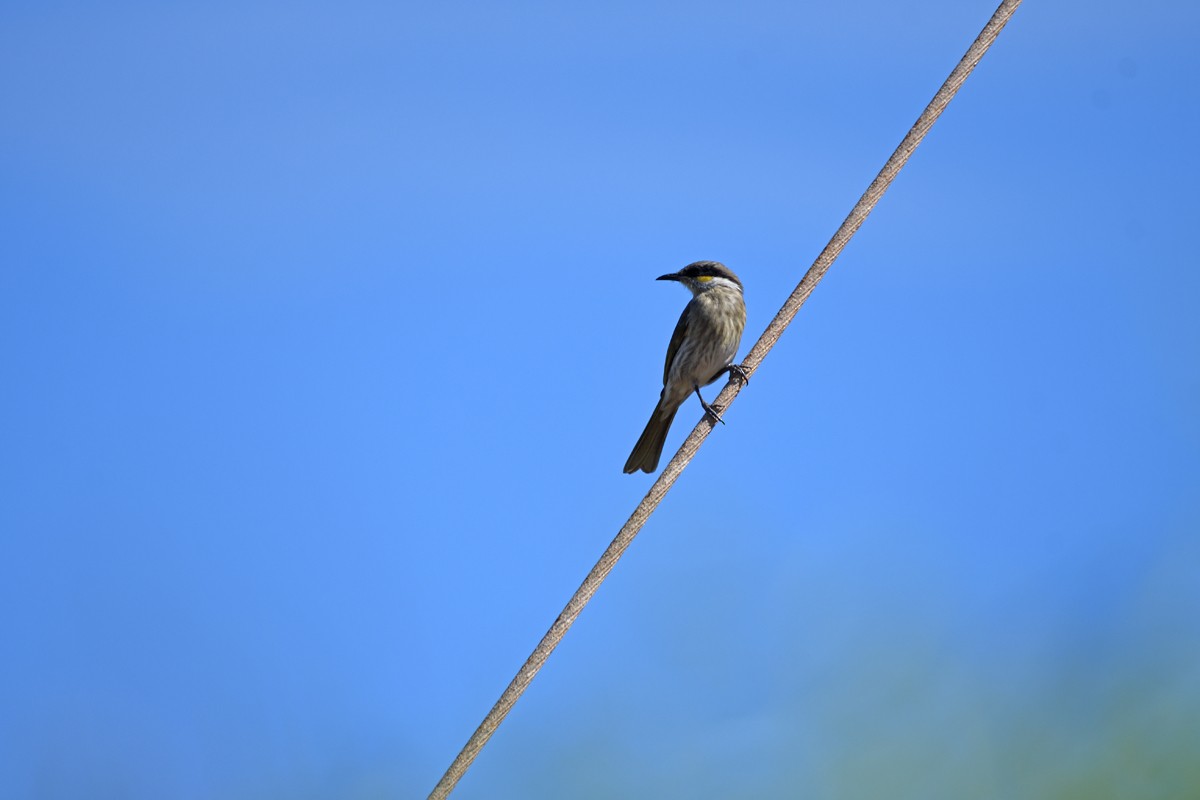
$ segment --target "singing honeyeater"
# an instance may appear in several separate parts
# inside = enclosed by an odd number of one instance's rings
[[[699,261],[688,265],[678,272],[661,276],[657,280],[679,281],[692,292],[693,297],[684,310],[676,326],[667,351],[662,392],[652,415],[624,467],[624,473],[632,473],[640,469],[648,473],[656,470],[668,431],[681,404],[694,390],[706,413],[720,421],[720,417],[700,394],[699,389],[712,383],[725,372],[733,371],[745,380],[745,374],[733,363],[745,325],[746,316],[742,283],[735,274],[721,263],[713,261]]]

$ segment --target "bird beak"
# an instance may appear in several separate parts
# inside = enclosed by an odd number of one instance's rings
[[[678,273],[673,273],[660,276],[655,280],[662,280],[681,281],[682,279]]]

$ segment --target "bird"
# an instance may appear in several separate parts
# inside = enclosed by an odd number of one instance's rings
[[[674,330],[666,355],[662,390],[656,407],[624,466],[624,473],[630,474],[640,470],[652,474],[657,468],[668,431],[679,408],[693,391],[697,395],[706,414],[723,423],[719,414],[703,399],[699,389],[716,381],[724,373],[734,373],[744,382],[749,382],[741,366],[733,364],[745,326],[746,312],[741,281],[728,267],[717,261],[697,261],[674,273],[660,276],[656,279],[679,282],[691,291],[692,299],[685,308]]]

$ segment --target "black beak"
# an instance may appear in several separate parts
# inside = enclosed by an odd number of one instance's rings
[[[656,280],[663,280],[680,281],[682,280],[681,276],[677,273],[676,273],[659,276]]]

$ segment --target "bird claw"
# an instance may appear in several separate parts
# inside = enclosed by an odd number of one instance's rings
[[[749,376],[740,364],[732,364],[727,367],[727,370],[731,376],[736,376],[744,386],[749,384]]]
[[[706,416],[711,417],[714,421],[723,425],[726,424],[718,412],[709,404],[701,400]]]

